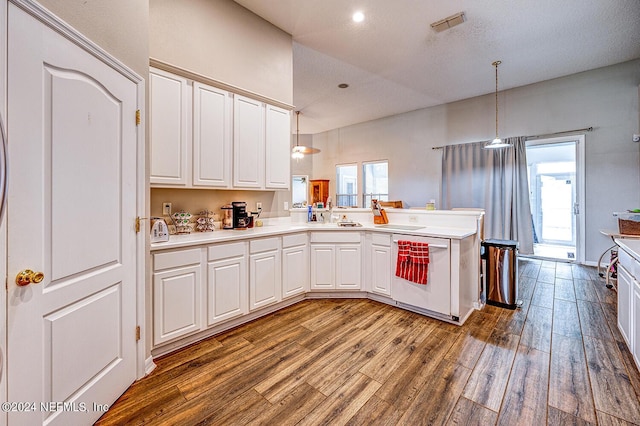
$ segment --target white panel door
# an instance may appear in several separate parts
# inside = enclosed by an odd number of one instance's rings
[[[290,166],[291,162],[291,123],[289,111],[284,110],[271,105],[266,105],[266,133],[265,148],[266,188],[281,189],[289,189],[291,180]]]
[[[155,184],[184,186],[189,184],[190,156],[190,89],[186,79],[157,69],[150,69],[149,80],[150,123],[149,127],[150,155],[150,183]]]
[[[391,292],[391,247],[372,244],[370,249],[371,251],[371,290],[376,293],[390,296]]]
[[[361,248],[360,246],[342,245],[336,245],[336,289],[351,289],[359,290],[361,286],[361,276],[362,264]]]
[[[631,341],[631,351],[637,367],[640,368],[640,328],[639,324],[640,320],[640,282],[634,280],[632,292],[633,294],[632,309],[631,319],[632,317],[632,325],[631,329],[632,334]]]
[[[226,187],[231,187],[232,141],[231,135],[232,117],[231,98],[229,92],[196,82],[194,82],[193,93],[193,186]]]
[[[208,266],[207,293],[208,319],[208,326],[214,325],[222,321],[249,313],[248,312],[247,290],[248,286],[247,277],[247,264],[244,256],[240,256],[222,260],[210,262]]]
[[[297,295],[309,290],[309,252],[308,245],[303,245],[282,249],[282,299]]]
[[[335,262],[335,245],[312,244],[310,249],[311,251],[311,282],[310,284],[311,290],[322,289],[335,289],[335,273],[336,269]]]
[[[250,310],[252,310],[281,301],[281,252],[279,248],[278,250],[255,254],[250,256],[250,279],[249,283],[250,299]]]
[[[201,288],[200,265],[154,273],[153,279],[154,345],[158,345],[200,330],[201,326],[200,306],[201,298]]]
[[[8,80],[8,131],[10,167],[8,209],[8,363],[7,380],[9,401],[38,403],[34,412],[9,412],[9,424],[36,424],[65,425],[93,423],[103,413],[93,409],[93,403],[110,405],[136,378],[136,240],[134,226],[136,211],[136,167],[137,133],[135,122],[137,85],[86,51],[10,3],[9,9]],[[41,283],[18,286],[14,277],[25,268],[44,273]],[[40,402],[66,403],[77,410],[41,409]]]
[[[265,137],[264,122],[264,106],[261,102],[235,94],[234,99],[234,124],[233,147],[234,169],[233,174],[235,187],[254,188],[264,188],[264,141]]]
[[[618,305],[618,327],[622,335],[630,347],[632,346],[632,315],[634,284],[634,280],[626,269],[620,265],[618,269],[617,295]]]

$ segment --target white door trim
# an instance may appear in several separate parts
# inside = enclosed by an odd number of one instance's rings
[[[586,229],[585,212],[585,199],[586,195],[585,174],[585,134],[567,136],[526,141],[526,145],[529,146],[552,144],[563,142],[576,142],[576,178],[577,182],[576,191],[578,202],[579,211],[576,222],[576,233],[577,237],[576,246],[576,257],[575,262],[581,264],[585,264],[585,233]]]
[[[136,85],[137,91],[137,107],[141,113],[141,117],[145,117],[145,79],[117,59],[38,3],[32,0],[8,0],[13,4],[54,30],[73,43],[118,72]],[[148,233],[143,231],[136,235],[136,256],[137,260],[136,283],[136,320],[141,329],[140,339],[136,345],[136,373],[138,379],[154,368],[150,353],[147,359],[145,300],[146,264],[148,248]],[[147,204],[145,163],[146,165],[145,132],[145,126],[142,122],[137,128],[137,139],[136,204],[137,216],[146,218]],[[135,226],[135,216],[131,220],[132,231]],[[4,94],[3,103],[7,102]],[[6,252],[6,241],[4,241],[5,248]]]

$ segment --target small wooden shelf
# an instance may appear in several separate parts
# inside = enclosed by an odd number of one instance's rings
[[[320,179],[316,179],[314,180],[310,180],[310,184],[309,189],[310,193],[309,195],[310,203],[313,205],[318,202],[322,202],[326,206],[328,196],[329,192],[329,184],[330,180]]]

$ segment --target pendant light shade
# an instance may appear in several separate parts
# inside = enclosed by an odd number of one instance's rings
[[[498,67],[501,63],[501,61],[496,61],[491,64],[495,67],[495,139],[488,143],[483,147],[486,149],[490,149],[511,147],[512,145],[504,142],[499,138],[498,133]]]
[[[313,154],[318,153],[321,151],[315,148],[302,146],[299,143],[299,119],[300,111],[295,111],[296,117],[296,145],[292,149],[292,153],[291,158],[298,160],[304,158],[304,154]]]

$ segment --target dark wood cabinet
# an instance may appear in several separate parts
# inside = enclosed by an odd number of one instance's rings
[[[310,194],[309,198],[311,204],[314,205],[318,202],[322,202],[326,208],[327,199],[329,192],[329,180],[317,179],[315,180],[310,180],[310,188],[309,186]]]

